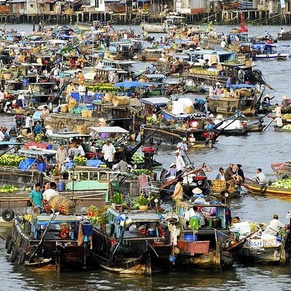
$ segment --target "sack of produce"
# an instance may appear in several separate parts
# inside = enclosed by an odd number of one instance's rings
[[[56,195],[51,198],[48,203],[48,206],[56,211],[66,215],[71,215],[75,213],[76,207],[75,202],[68,198],[60,195]]]

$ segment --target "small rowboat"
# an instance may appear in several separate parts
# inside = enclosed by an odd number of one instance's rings
[[[256,183],[247,181],[249,182],[245,182],[243,185],[250,193],[255,194],[279,196],[286,196],[291,195],[291,189],[285,188],[281,188],[273,187],[266,185],[267,186],[262,186]]]

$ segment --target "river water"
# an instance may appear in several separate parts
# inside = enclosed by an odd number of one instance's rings
[[[227,290],[231,291],[246,290],[258,291],[268,289],[274,291],[289,291],[291,284],[291,265],[281,266],[248,266],[237,264],[231,269],[218,273],[207,271],[191,271],[187,272],[175,271],[170,273],[155,275],[151,278],[137,277],[123,277],[101,270],[95,270],[79,273],[66,273],[58,275],[52,272],[40,273],[34,273],[23,268],[14,266],[5,260],[5,244],[0,237],[0,272],[2,276],[0,291],[5,291],[9,289],[18,290],[123,290],[212,290]],[[191,149],[188,154],[190,159],[197,167],[205,163],[215,169],[209,173],[209,178],[213,179],[220,166],[226,167],[229,163],[240,163],[247,177],[252,177],[260,166],[269,178],[274,178],[270,163],[289,161],[290,157],[291,134],[284,132],[275,132],[272,124],[264,133],[252,133],[244,137],[233,137],[219,136],[219,142],[211,149]],[[291,210],[290,198],[282,198],[259,196],[253,196],[245,193],[242,197],[229,201],[233,216],[238,216],[243,220],[268,223],[273,213],[277,213],[281,221],[285,223],[289,222],[286,218],[287,211]],[[291,68],[291,60],[286,61],[256,62],[257,68],[262,71],[267,82],[275,89],[274,95],[279,103],[283,95],[291,96],[289,79]],[[157,160],[163,163],[166,168],[175,160],[173,147],[161,146],[158,151]],[[249,35],[263,35],[266,28],[271,35],[275,35],[281,27],[262,27],[249,27]],[[2,125],[8,126],[12,124],[12,118],[0,116]],[[229,32],[232,26],[214,27],[214,28],[225,33]],[[1,226],[0,235],[5,238],[10,229]],[[17,26],[20,31],[23,27],[28,33],[33,28],[29,25]],[[265,117],[266,125],[270,120]],[[286,31],[291,29],[284,26]]]

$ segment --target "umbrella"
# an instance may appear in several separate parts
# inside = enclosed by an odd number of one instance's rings
[[[147,87],[152,85],[148,83],[137,82],[139,81],[124,81],[122,82],[117,83],[113,86],[116,87],[122,87],[126,88],[137,87]]]

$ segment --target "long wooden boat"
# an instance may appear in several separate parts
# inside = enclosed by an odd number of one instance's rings
[[[230,115],[234,114],[234,112],[238,111],[245,115],[250,116],[254,116],[256,111],[256,106],[257,100],[256,96],[253,96],[252,93],[256,87],[248,84],[235,84],[231,86],[233,90],[233,94],[231,97],[229,92],[224,93],[227,94],[222,97],[216,96],[212,96],[208,98],[209,110],[214,113]]]
[[[249,181],[244,183],[243,182],[243,186],[247,188],[250,193],[255,194],[264,195],[283,196],[287,196],[291,195],[291,189],[274,187],[268,185],[264,186],[262,186],[254,182]]]
[[[51,265],[51,269],[59,271],[72,270],[81,270],[88,267],[91,261],[89,259],[90,240],[84,243],[86,235],[89,239],[89,232],[84,232],[83,226],[86,223],[81,221],[80,217],[73,215],[63,215],[54,213],[51,215],[40,215],[36,217],[32,217],[32,215],[17,216],[14,221],[11,234],[6,238],[6,248],[9,255],[9,261],[18,265],[22,265],[33,268],[39,268]]]
[[[151,275],[156,271],[168,269],[170,265],[169,257],[172,251],[172,246],[166,242],[162,237],[161,222],[161,217],[158,213],[136,211],[124,212],[119,212],[112,208],[108,209],[109,222],[106,226],[106,230],[98,226],[94,226],[93,239],[93,248],[91,251],[99,266],[107,270],[121,274],[144,274]]]
[[[176,264],[185,267],[190,267],[212,269],[219,269],[232,266],[234,262],[234,258],[230,252],[226,251],[224,244],[229,237],[228,223],[226,214],[228,207],[224,204],[194,204],[193,202],[183,201],[180,205],[178,213],[181,224],[182,225],[180,235],[177,240],[177,247]],[[185,222],[184,217],[186,212],[190,210],[194,206],[199,207],[204,215],[205,225],[200,224],[198,230],[193,230],[189,228],[185,228]],[[216,207],[216,216],[209,216],[211,206],[212,207]]]

